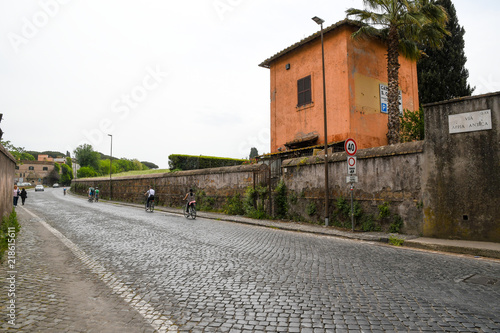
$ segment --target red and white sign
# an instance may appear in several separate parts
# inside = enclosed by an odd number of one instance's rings
[[[354,139],[353,139],[350,138],[345,141],[345,149],[346,153],[350,156],[354,156],[356,154],[357,150],[357,145]]]
[[[355,175],[356,173],[356,157],[354,156],[348,156],[347,159],[348,170],[348,175]]]

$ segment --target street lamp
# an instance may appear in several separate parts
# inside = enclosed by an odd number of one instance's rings
[[[110,196],[110,201],[112,198],[112,184],[111,180],[112,170],[112,152],[113,140],[113,136],[110,134],[107,135],[110,136],[111,140],[110,157],[110,178],[109,182]]]
[[[324,162],[325,168],[325,226],[328,226],[329,214],[329,189],[328,182],[329,184],[328,175],[328,157],[327,122],[326,94],[325,64],[324,55],[323,27],[323,23],[326,21],[316,16],[311,19],[315,22],[321,27],[321,37],[322,59],[322,66],[323,88],[323,97],[324,119],[324,136],[325,164]]]

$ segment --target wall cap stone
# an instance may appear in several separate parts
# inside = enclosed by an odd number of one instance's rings
[[[14,157],[7,149],[3,147],[4,146],[0,144],[0,152],[2,153],[8,158],[15,163],[16,163],[16,159]]]
[[[424,141],[416,141],[412,142],[402,143],[378,147],[362,149],[358,150],[356,157],[359,159],[365,159],[379,157],[398,155],[402,155],[422,153],[424,150]],[[282,167],[290,167],[311,164],[324,164],[324,156],[315,156],[289,159],[282,162]],[[347,153],[343,152],[339,152],[329,155],[329,163],[334,162],[345,162],[347,159]]]
[[[136,175],[116,177],[112,177],[112,180],[122,180],[145,179],[155,178],[174,177],[180,177],[211,174],[233,173],[246,172],[261,171],[268,168],[265,164],[250,164],[248,165],[243,165],[224,167],[202,169],[182,171],[164,173],[152,174]],[[73,182],[79,182],[98,181],[109,180],[109,175],[106,177],[82,178],[77,179],[73,179]]]
[[[430,107],[447,104],[454,103],[459,103],[465,101],[477,99],[488,98],[494,96],[500,95],[500,91],[496,92],[494,92],[480,95],[470,96],[461,97],[453,99],[442,101],[431,103],[426,104],[422,105],[423,108]]]

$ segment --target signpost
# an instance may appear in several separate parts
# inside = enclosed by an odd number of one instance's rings
[[[354,233],[354,218],[353,199],[354,183],[358,183],[358,178],[356,175],[356,170],[357,160],[355,156],[357,149],[357,145],[354,139],[349,138],[345,142],[345,150],[348,155],[347,160],[347,167],[348,175],[346,179],[346,183],[350,183],[351,203],[351,218],[352,230]]]

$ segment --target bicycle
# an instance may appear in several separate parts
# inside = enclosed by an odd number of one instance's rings
[[[147,206],[148,202],[146,199],[145,210],[147,212],[149,211],[152,212],[154,211],[154,200],[149,201],[149,207]]]
[[[95,198],[91,195],[90,197],[89,195],[88,201],[92,203],[93,203],[94,199]]]
[[[196,210],[195,205],[196,201],[192,201],[188,203],[187,209],[184,210],[184,216],[188,219],[190,218],[194,220],[195,218],[196,220]]]

